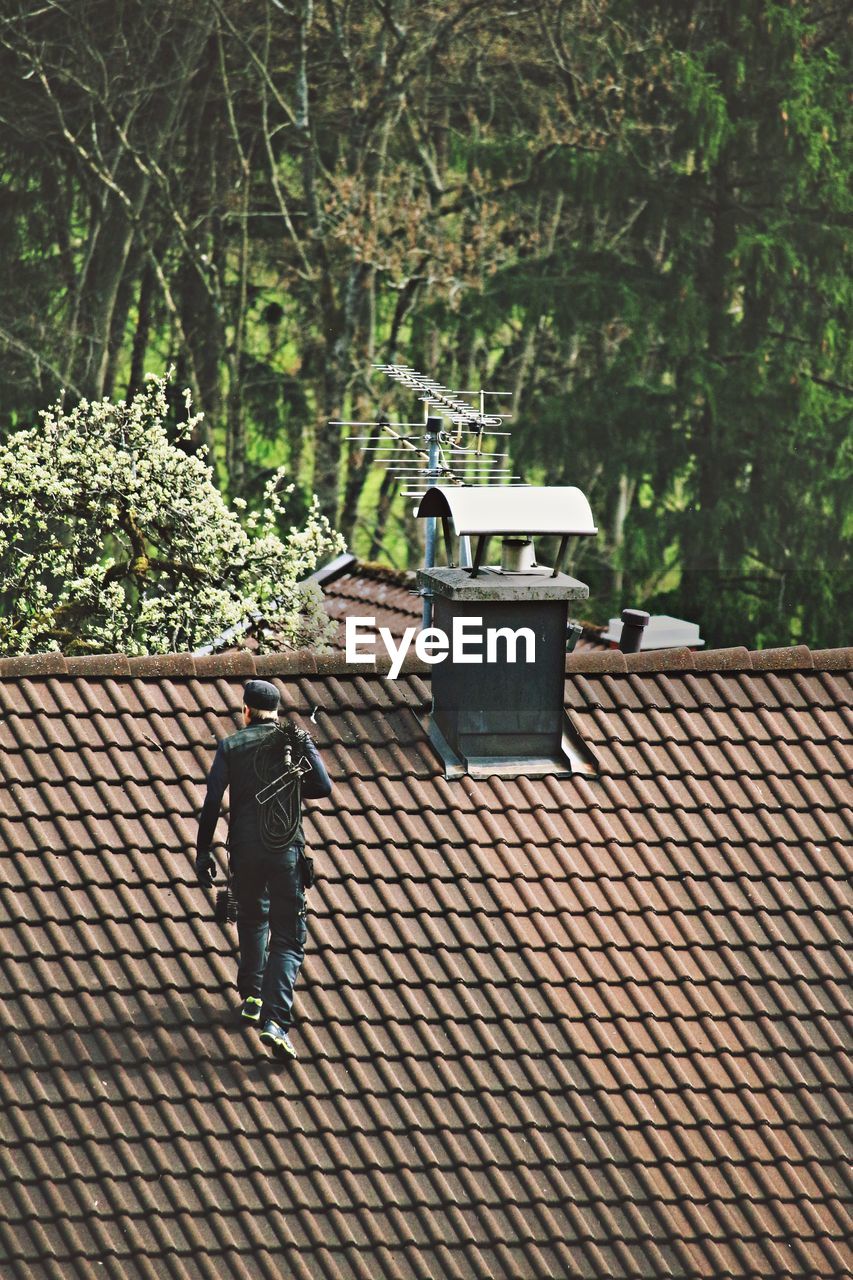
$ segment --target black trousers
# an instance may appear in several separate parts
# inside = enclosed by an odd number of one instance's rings
[[[261,996],[263,1003],[261,1020],[273,1019],[286,1029],[292,1025],[294,987],[304,958],[307,933],[306,904],[302,875],[301,845],[295,845],[273,854],[259,847],[244,847],[230,851],[234,891],[238,901],[239,964],[237,981],[240,997]]]

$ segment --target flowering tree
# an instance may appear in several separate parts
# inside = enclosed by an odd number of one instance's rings
[[[278,472],[267,485],[263,510],[246,515],[246,502],[236,498],[230,508],[213,482],[211,466],[170,441],[165,427],[167,378],[151,379],[130,402],[82,401],[67,415],[59,403],[41,414],[41,425],[15,434],[0,449],[0,653],[9,655],[60,650],[67,653],[121,652],[134,655],[193,649],[210,642],[225,630],[261,616],[283,642],[298,645],[322,643],[330,631],[319,590],[299,582],[326,555],[343,549],[343,543],[313,503],[304,528],[282,538],[276,530],[289,488]],[[186,417],[180,436],[186,440],[198,426],[200,415],[192,415],[189,391],[185,393]]]

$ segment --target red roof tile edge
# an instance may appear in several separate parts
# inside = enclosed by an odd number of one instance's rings
[[[139,678],[221,677],[236,676],[292,677],[310,675],[387,675],[391,661],[385,657],[368,663],[348,663],[340,652],[318,653],[307,649],[287,652],[259,655],[244,651],[211,655],[175,654],[134,657],[118,654],[67,657],[56,652],[0,659],[0,679],[51,675],[96,676],[131,676]],[[584,651],[567,655],[566,674],[613,674],[637,672],[722,671],[853,670],[853,646],[816,650],[801,646],[750,651],[742,647],[705,651],[680,648],[624,654],[617,650]],[[409,653],[403,661],[401,674],[429,674],[431,667]]]

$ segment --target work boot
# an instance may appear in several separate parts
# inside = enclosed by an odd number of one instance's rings
[[[262,1001],[260,997],[248,996],[244,1001],[241,1010],[241,1018],[253,1022],[258,1022],[260,1018],[262,1006]]]
[[[280,1058],[288,1057],[296,1058],[296,1050],[289,1038],[288,1031],[270,1018],[265,1022],[260,1034],[260,1040],[271,1047],[275,1055]]]

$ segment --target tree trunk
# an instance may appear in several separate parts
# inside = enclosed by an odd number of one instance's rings
[[[393,500],[398,490],[397,478],[393,472],[386,471],[381,483],[377,505],[376,518],[369,549],[368,557],[371,561],[377,559],[383,548],[385,532]]]
[[[625,525],[636,491],[636,481],[623,472],[619,477],[610,530],[611,536],[611,590],[614,606],[620,610],[631,603],[623,600],[624,576]]]
[[[83,330],[79,335],[79,354],[74,379],[85,397],[93,401],[102,399],[105,394],[110,363],[110,352],[117,302],[134,235],[125,206],[113,193],[108,192],[105,199],[106,213],[98,237],[96,251],[89,265],[89,271],[82,288],[81,325]],[[135,209],[141,208],[148,184],[138,177],[134,183],[136,189],[133,200]]]
[[[710,627],[717,612],[721,579],[726,567],[725,540],[727,531],[726,422],[720,416],[718,397],[724,384],[724,359],[728,352],[732,323],[730,314],[732,270],[731,257],[737,239],[737,220],[732,182],[732,142],[723,145],[710,175],[709,194],[712,208],[705,288],[707,315],[707,341],[704,356],[706,389],[695,419],[693,449],[695,473],[695,508],[685,514],[681,543],[684,578],[680,597],[691,620],[705,620]],[[732,56],[729,45],[730,18],[724,6],[719,15],[720,52],[716,68],[726,100],[732,100]]]
[[[169,94],[152,95],[137,116],[144,120],[144,137],[138,142],[119,136],[107,177],[103,177],[101,225],[80,291],[80,313],[87,332],[79,334],[76,383],[89,399],[100,399],[107,393],[113,335],[120,324],[118,303],[131,252],[155,179],[157,168],[187,101],[203,47],[209,37],[214,14],[211,8],[205,24],[194,27],[171,55],[173,70],[181,75],[181,88]],[[140,255],[147,247],[143,231],[139,238]],[[126,280],[128,301],[134,282]],[[162,41],[175,39],[173,32]]]
[[[217,67],[217,45],[210,39],[197,78],[197,86],[190,102],[185,136],[188,153],[199,157],[199,163],[189,168],[185,180],[190,185],[187,207],[187,224],[195,229],[192,251],[185,254],[178,270],[176,291],[182,327],[195,377],[198,408],[205,414],[204,427],[208,442],[212,443],[214,426],[219,423],[222,411],[222,370],[225,365],[225,327],[220,302],[225,264],[225,245],[219,213],[224,188],[230,183],[231,170],[221,162],[221,134],[210,126],[210,86]]]
[[[232,497],[242,495],[245,485],[247,439],[243,405],[242,379],[243,375],[243,353],[246,321],[249,257],[248,211],[251,187],[250,173],[247,169],[242,176],[243,187],[242,218],[238,273],[233,322],[233,346],[228,359],[229,377],[226,452],[229,490]]]
[[[136,323],[132,347],[130,369],[126,394],[129,399],[142,388],[145,371],[145,360],[152,320],[152,307],[156,285],[154,273],[150,263],[146,263],[140,282]]]

